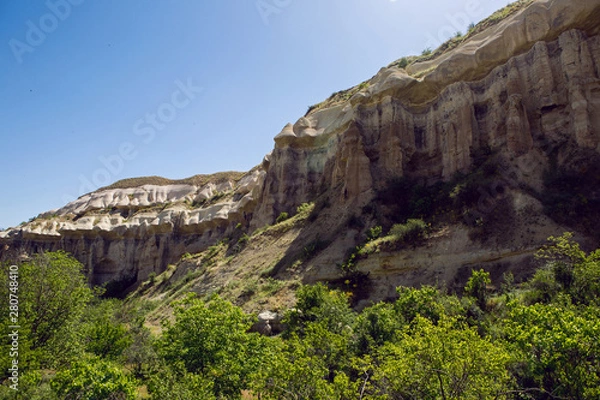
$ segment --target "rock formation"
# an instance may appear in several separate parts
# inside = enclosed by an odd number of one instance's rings
[[[519,12],[468,38],[457,47],[432,60],[413,63],[406,70],[395,66],[383,68],[348,99],[327,102],[283,129],[275,138],[275,147],[259,166],[241,177],[202,185],[145,185],[127,188],[102,189],[86,195],[58,210],[44,214],[23,226],[0,233],[0,257],[7,258],[22,252],[63,249],[72,253],[86,265],[93,283],[124,280],[128,285],[143,281],[152,271],[160,272],[187,252],[197,252],[231,234],[240,223],[249,233],[272,222],[282,212],[292,213],[299,204],[327,197],[337,210],[331,217],[340,221],[370,203],[392,178],[411,177],[428,184],[450,179],[458,172],[467,173],[472,166],[474,155],[486,148],[503,155],[510,163],[504,172],[518,185],[539,188],[543,171],[552,162],[567,165],[574,150],[600,153],[600,0],[538,0]]]
[[[236,179],[222,179],[199,186],[184,184],[159,186],[150,184],[128,188],[106,188],[83,196],[62,208],[42,214],[24,226],[1,233],[0,237],[5,246],[2,256],[7,259],[22,251],[32,253],[43,250],[65,250],[75,255],[86,267],[92,283],[99,285],[112,281],[123,281],[126,286],[146,279],[151,272],[159,273],[185,253],[200,251],[221,238],[238,224],[247,225],[262,187],[264,171],[256,169]]]

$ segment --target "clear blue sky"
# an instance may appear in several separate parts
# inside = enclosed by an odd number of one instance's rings
[[[0,1],[0,137],[0,227],[14,226],[38,213],[56,208],[102,184],[130,177],[154,175],[176,178],[227,170],[247,170],[258,164],[273,147],[273,138],[287,122],[294,122],[303,115],[309,105],[322,101],[333,92],[353,86],[373,76],[381,67],[405,55],[415,54],[458,29],[464,32],[469,22],[477,22],[508,3],[504,0],[439,0],[407,2],[400,0],[101,0]]]

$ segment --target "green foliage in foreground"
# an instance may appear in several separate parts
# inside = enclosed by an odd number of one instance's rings
[[[118,365],[106,360],[92,358],[74,362],[69,368],[59,371],[53,379],[51,385],[55,392],[62,398],[88,400],[118,398],[126,400],[132,400],[136,398],[137,388],[136,381],[126,374],[122,366]]]
[[[6,342],[1,354],[4,384],[0,386],[0,398],[35,399],[243,399],[352,399],[377,400],[408,399],[600,399],[600,251],[586,254],[568,233],[551,241],[537,254],[542,266],[529,281],[517,288],[504,286],[501,294],[493,292],[489,273],[475,268],[461,298],[428,285],[421,288],[398,288],[395,302],[375,304],[358,313],[350,309],[347,295],[321,284],[299,288],[296,305],[284,318],[287,328],[281,336],[267,337],[248,332],[253,320],[237,307],[218,297],[199,299],[191,296],[174,305],[174,319],[165,325],[162,335],[156,338],[143,327],[144,313],[130,303],[96,299],[86,285],[78,263],[63,253],[50,253],[20,265],[23,315],[34,321],[48,321],[33,328],[24,317],[18,394],[9,388]],[[52,293],[62,301],[36,304],[37,297]],[[42,317],[49,312],[62,323],[54,324]],[[58,289],[68,287],[74,297],[62,296]],[[57,267],[67,268],[69,275],[54,273]],[[9,286],[3,281],[3,297]],[[8,266],[4,266],[4,277],[8,276]]]
[[[167,325],[164,333],[157,344],[160,353],[168,365],[182,365],[185,372],[209,377],[216,395],[226,398],[235,398],[248,384],[248,377],[257,367],[263,346],[263,339],[255,333],[247,333],[251,323],[249,318],[239,308],[217,296],[207,303],[198,299],[192,297],[176,305],[175,312],[176,322],[172,325]]]

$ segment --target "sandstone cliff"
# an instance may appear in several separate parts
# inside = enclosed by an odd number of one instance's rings
[[[1,233],[0,238],[4,244],[3,257],[14,257],[23,252],[30,253],[45,250],[64,250],[72,253],[86,266],[92,283],[99,285],[112,281],[122,281],[123,285],[128,286],[145,279],[151,272],[160,272],[187,252],[198,252],[221,238],[238,224],[247,225],[264,181],[264,171],[259,168],[245,174],[230,174],[205,178],[206,184],[175,184],[163,185],[147,184],[131,187],[118,183],[110,187],[83,196],[62,208],[42,214],[24,226]]]
[[[596,166],[600,149],[600,0],[538,0],[515,14],[468,37],[461,44],[431,60],[415,62],[403,69],[393,65],[380,70],[372,79],[348,92],[349,98],[331,98],[277,134],[274,149],[255,170],[236,177],[195,184],[118,186],[90,193],[58,210],[43,214],[26,225],[0,233],[0,257],[7,258],[26,252],[62,249],[71,252],[86,265],[94,284],[121,281],[127,286],[144,281],[151,272],[160,273],[186,253],[197,253],[240,231],[250,234],[274,221],[283,211],[292,214],[301,203],[318,202],[313,215],[282,244],[263,242],[263,247],[275,246],[278,250],[254,262],[272,265],[274,275],[283,277],[308,245],[320,242],[327,250],[303,262],[302,275],[305,281],[334,280],[342,276],[337,266],[364,237],[366,229],[378,223],[392,224],[386,204],[368,214],[393,179],[405,177],[425,186],[453,179],[457,173],[470,173],[481,154],[494,154],[500,168],[491,198],[504,198],[516,219],[491,241],[476,241],[469,236],[470,224],[451,225],[423,248],[376,255],[360,262],[358,269],[370,275],[376,298],[385,298],[395,285],[457,280],[466,266],[503,262],[502,270],[519,269],[545,237],[570,228],[546,215],[541,197],[549,187],[545,175],[550,169],[583,170]],[[361,226],[348,228],[348,218],[362,217]],[[588,201],[599,201],[598,192],[591,192]],[[247,264],[241,253],[237,257],[238,266]],[[228,279],[212,280],[211,285],[225,284]],[[597,233],[583,230],[581,236],[592,237]]]

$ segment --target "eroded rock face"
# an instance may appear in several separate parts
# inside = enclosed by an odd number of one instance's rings
[[[151,272],[161,273],[169,263],[174,263],[186,252],[199,252],[222,238],[233,230],[237,224],[248,225],[264,180],[264,170],[258,168],[245,175],[238,181],[210,182],[202,186],[184,185],[146,185],[134,188],[101,190],[85,195],[60,209],[45,213],[26,225],[0,233],[2,257],[7,258],[22,252],[32,253],[44,250],[64,250],[70,252],[85,265],[93,284],[103,284],[107,282],[123,280],[129,285],[146,279]]]
[[[457,172],[467,172],[472,164],[473,154],[483,148],[501,152],[513,161],[522,158],[539,157],[539,149],[558,148],[560,160],[566,160],[568,152],[574,147],[600,151],[600,37],[575,29],[566,31],[550,42],[538,42],[525,52],[490,70],[488,75],[477,81],[451,83],[426,104],[414,104],[410,95],[426,81],[413,83],[407,97],[401,89],[394,91],[394,84],[404,89],[412,78],[395,68],[384,69],[374,78],[370,87],[354,96],[349,103],[311,113],[294,126],[288,125],[275,139],[276,143],[259,206],[260,223],[271,220],[281,211],[289,211],[300,202],[307,201],[326,188],[333,188],[342,194],[338,200],[344,201],[381,188],[392,178],[409,175],[430,182],[441,179],[448,180]],[[459,53],[460,60],[467,56]],[[455,68],[466,68],[461,64]],[[523,183],[535,185],[533,181]]]
[[[365,87],[346,101],[319,109],[286,126],[275,138],[275,147],[260,166],[238,180],[201,185],[148,185],[124,189],[101,190],[84,196],[60,209],[44,214],[26,225],[0,234],[0,258],[15,257],[18,253],[61,249],[71,252],[85,264],[94,284],[127,278],[134,283],[145,279],[151,271],[160,272],[186,252],[197,252],[225,237],[239,224],[252,230],[273,222],[282,211],[293,212],[299,204],[327,196],[341,214],[350,214],[373,199],[374,194],[395,177],[410,176],[429,183],[449,179],[457,172],[467,172],[471,168],[474,154],[485,147],[500,153],[512,163],[512,173],[517,180],[533,188],[540,188],[542,174],[551,153],[558,162],[567,164],[573,148],[600,152],[600,0],[539,0],[517,14],[478,34],[434,60],[411,65],[407,71],[396,67],[383,68]]]

